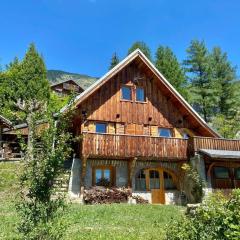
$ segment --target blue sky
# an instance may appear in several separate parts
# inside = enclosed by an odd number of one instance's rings
[[[205,40],[209,48],[217,45],[227,52],[233,64],[240,66],[239,52],[240,48],[240,0],[187,0],[183,1],[177,0],[20,0],[0,0],[0,22],[1,26],[0,39],[0,63],[3,67],[16,56],[22,58],[30,42],[34,42],[44,57],[48,69],[58,69],[72,72],[83,73],[93,76],[101,76],[107,71],[111,55],[116,51],[121,58],[125,57],[128,49],[134,41],[139,40],[145,41],[149,46],[154,54],[159,44],[170,46],[181,61],[186,56],[185,51],[192,39]]]

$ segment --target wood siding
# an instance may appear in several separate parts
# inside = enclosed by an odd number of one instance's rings
[[[169,98],[162,91],[157,80],[148,75],[133,63],[132,63],[117,74],[90,96],[82,103],[78,107],[78,114],[81,119],[82,112],[86,112],[86,120],[103,121],[109,122],[124,123],[129,131],[128,133],[139,134],[144,131],[143,126],[154,126],[170,128],[187,128],[194,131],[194,126],[191,125],[187,119],[187,116],[184,116]],[[121,88],[124,84],[132,87],[132,101],[121,100]],[[146,102],[139,102],[135,101],[136,97],[136,86],[143,87],[146,95]],[[133,80],[138,77],[137,83]]]

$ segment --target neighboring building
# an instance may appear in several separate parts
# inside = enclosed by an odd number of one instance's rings
[[[6,128],[9,129],[12,127],[12,123],[7,119],[4,117],[0,115],[0,141],[2,141],[3,128],[4,129]]]
[[[72,124],[72,130],[75,136],[81,135],[81,141],[74,149],[76,156],[73,160],[69,191],[71,197],[82,197],[84,188],[89,188],[96,185],[108,187],[128,187],[132,189],[133,195],[139,195],[153,203],[178,203],[180,199],[180,194],[183,190],[187,195],[188,189],[184,186],[182,164],[192,162],[203,179],[207,181],[209,190],[217,188],[231,189],[240,186],[240,141],[221,139],[218,133],[209,127],[204,121],[170,84],[164,77],[144,55],[140,50],[136,50],[100,79],[86,90],[76,97],[75,104],[76,109]],[[62,111],[66,111],[67,106]]]
[[[71,94],[73,92],[79,94],[83,92],[84,90],[76,81],[72,80],[68,80],[61,82],[51,85],[51,89],[57,93],[58,94],[62,96]]]

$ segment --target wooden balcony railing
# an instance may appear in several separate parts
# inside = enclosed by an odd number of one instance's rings
[[[190,139],[189,140],[189,148],[191,149],[190,151],[194,153],[199,151],[199,149],[204,149],[223,150],[236,151],[240,151],[240,140],[233,140],[218,138],[200,137],[194,137]]]
[[[188,140],[185,139],[173,138],[153,137],[149,136],[127,135],[111,134],[88,133],[83,133],[82,144],[82,154],[86,156],[93,157],[105,157],[128,158],[135,157],[144,158],[148,158],[155,159],[153,158],[174,159],[187,159],[188,155]]]
[[[0,160],[20,160],[23,156],[23,154],[20,149],[19,143],[13,142],[0,141]]]

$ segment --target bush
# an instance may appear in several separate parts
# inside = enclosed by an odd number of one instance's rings
[[[233,190],[232,194],[230,198],[225,198],[221,193],[217,193],[210,196],[205,200],[203,202],[197,209],[194,214],[186,215],[181,219],[172,223],[168,226],[167,237],[166,239],[171,240],[193,239],[200,240],[240,240],[240,190]]]

